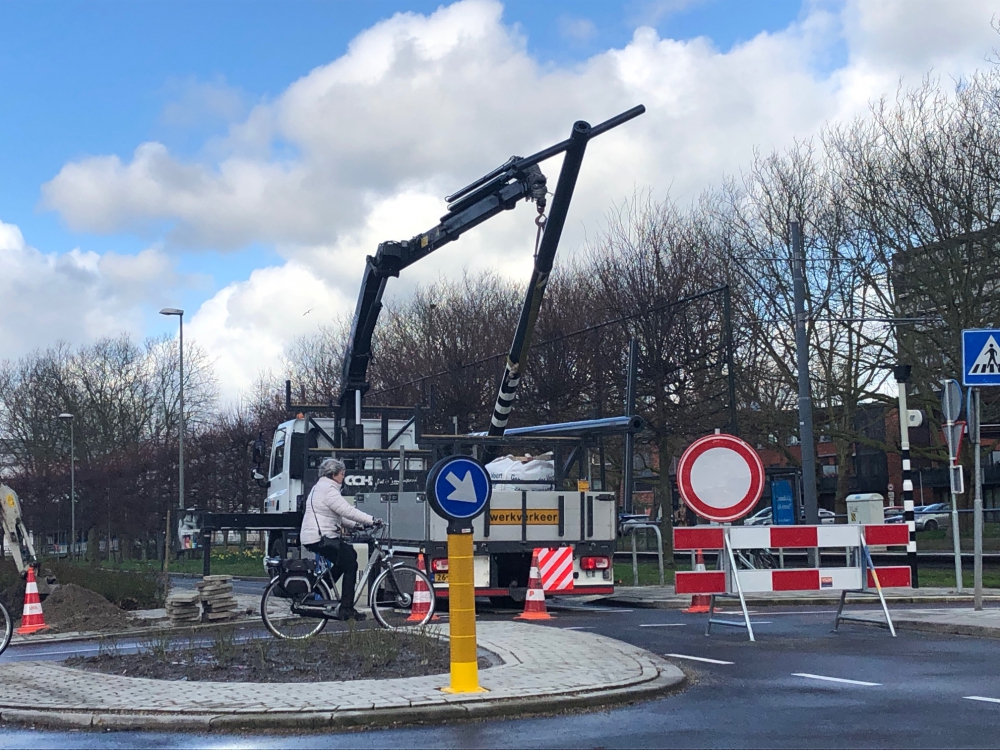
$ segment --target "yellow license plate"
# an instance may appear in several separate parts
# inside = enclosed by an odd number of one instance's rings
[[[448,572],[438,572],[434,574],[434,582],[437,583],[439,582],[446,583],[448,582],[448,576],[449,576]]]

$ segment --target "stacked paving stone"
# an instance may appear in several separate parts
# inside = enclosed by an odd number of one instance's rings
[[[200,604],[202,595],[198,592],[177,592],[171,594],[166,601],[166,611],[172,625],[180,625],[200,622],[202,617]]]
[[[212,575],[204,577],[202,581],[196,584],[201,600],[203,612],[202,617],[204,621],[217,621],[235,618],[237,614],[238,604],[234,594],[231,575]]]

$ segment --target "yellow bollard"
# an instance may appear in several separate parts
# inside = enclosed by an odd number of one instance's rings
[[[473,537],[471,533],[457,534],[448,533],[449,582],[451,685],[441,689],[445,693],[466,693],[489,692],[479,686],[478,675],[473,550]]]

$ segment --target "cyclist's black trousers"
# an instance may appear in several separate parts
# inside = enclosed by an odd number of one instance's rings
[[[351,544],[339,538],[323,537],[319,543],[305,545],[307,549],[326,558],[332,564],[332,575],[334,581],[343,574],[341,601],[345,610],[353,610],[355,596],[358,567],[357,553]]]

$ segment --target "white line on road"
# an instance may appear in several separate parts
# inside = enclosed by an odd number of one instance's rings
[[[858,685],[865,686],[880,686],[882,683],[878,683],[863,681],[841,678],[805,673],[793,673],[792,676],[832,682]]]
[[[640,624],[639,627],[681,627],[685,625],[685,623],[656,623],[652,624]]]
[[[735,662],[719,660],[703,657],[671,653],[666,654],[666,656],[675,658],[684,659],[720,665],[733,665]]]
[[[996,703],[1000,704],[1000,699],[980,696],[965,696],[964,699],[983,702]]]

